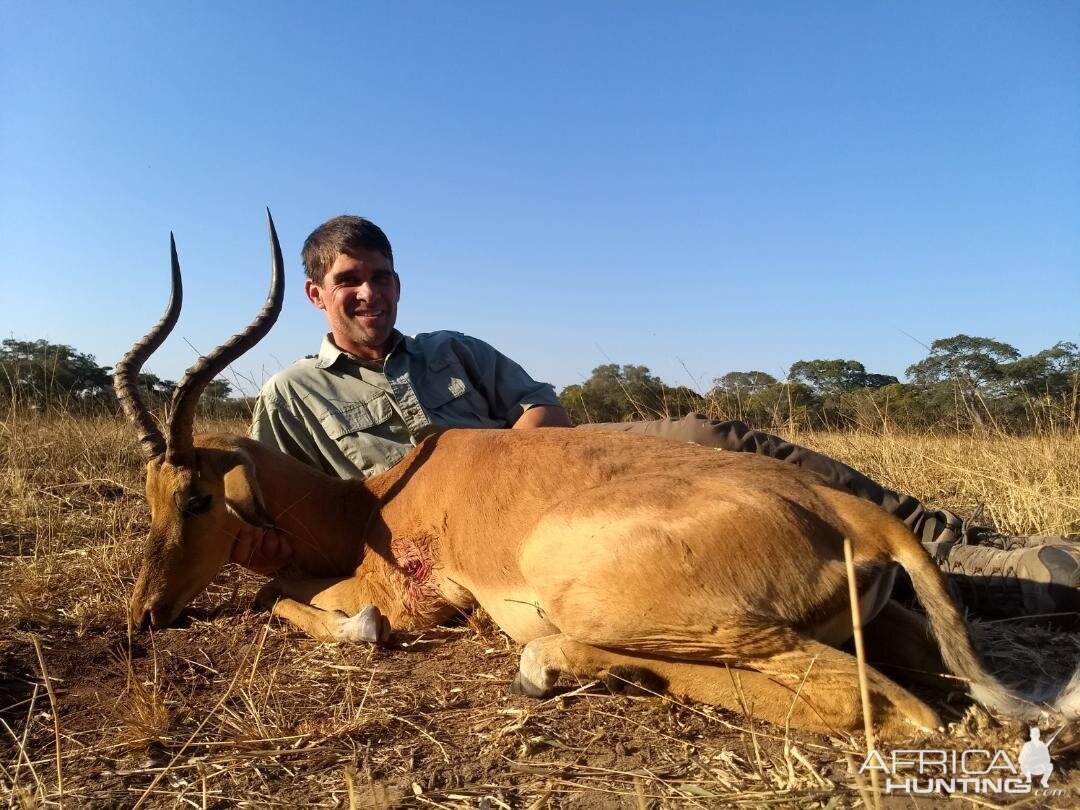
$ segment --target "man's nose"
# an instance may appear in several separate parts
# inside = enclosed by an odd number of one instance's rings
[[[355,286],[353,292],[354,296],[359,300],[370,301],[377,295],[376,291],[373,285],[368,281]]]

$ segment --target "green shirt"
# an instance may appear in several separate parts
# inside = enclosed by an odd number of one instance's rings
[[[390,350],[384,361],[364,361],[338,348],[327,334],[317,357],[304,358],[268,379],[255,405],[251,436],[327,473],[344,478],[366,477],[388,470],[434,427],[509,428],[529,406],[560,404],[551,385],[533,380],[523,368],[481,340],[457,332],[442,331],[407,337],[395,331]]]

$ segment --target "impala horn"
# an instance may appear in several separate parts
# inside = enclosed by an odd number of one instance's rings
[[[272,275],[270,289],[266,303],[254,320],[242,331],[194,363],[179,382],[173,394],[167,451],[170,456],[184,455],[193,449],[193,425],[198,399],[208,384],[231,363],[259,342],[273,326],[281,310],[284,293],[284,275],[282,255],[275,227],[268,208],[267,217],[272,254]]]
[[[171,254],[171,291],[169,303],[164,314],[157,324],[140,340],[131,349],[115,367],[113,382],[114,391],[124,411],[138,429],[140,446],[148,459],[161,455],[166,451],[166,443],[159,426],[143,399],[138,380],[138,374],[146,360],[164,341],[175,326],[181,309],[183,295],[181,274],[173,234],[170,232]]]

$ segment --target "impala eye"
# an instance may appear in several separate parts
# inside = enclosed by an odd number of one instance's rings
[[[184,514],[199,515],[206,513],[209,509],[213,497],[209,494],[203,495],[195,495],[190,497],[185,504],[183,510]]]

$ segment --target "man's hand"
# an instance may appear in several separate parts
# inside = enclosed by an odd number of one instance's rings
[[[293,551],[291,545],[285,537],[276,531],[260,528],[243,523],[241,528],[238,532],[231,553],[231,561],[239,564],[255,572],[268,575],[273,573],[284,565],[292,557]]]
[[[520,418],[513,424],[512,429],[522,429],[546,427],[570,427],[571,423],[568,414],[562,406],[554,405],[535,405],[525,410]]]

